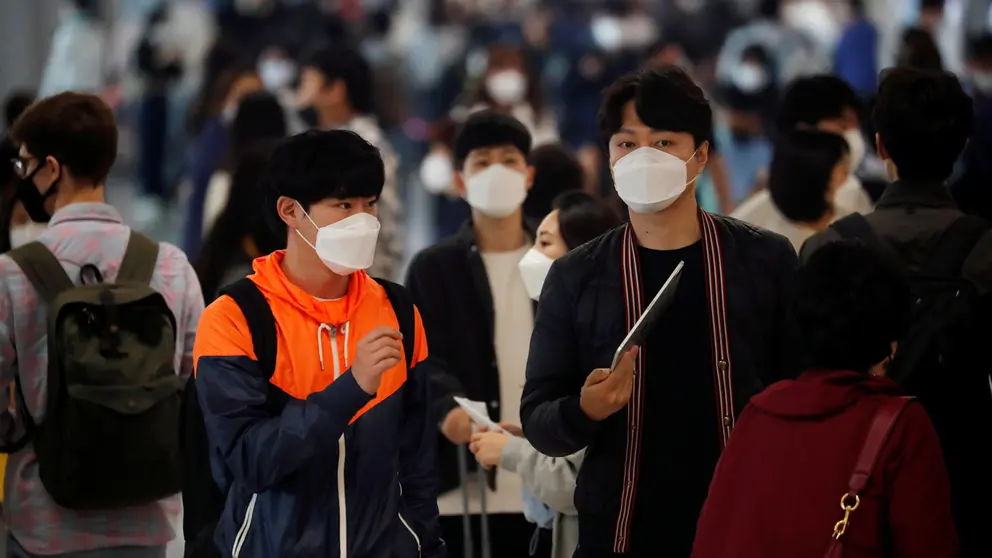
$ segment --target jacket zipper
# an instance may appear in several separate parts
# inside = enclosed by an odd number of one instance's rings
[[[257,493],[253,493],[246,510],[243,522],[235,537],[232,553],[232,558],[239,558],[239,556],[247,536],[249,532],[257,497]]]
[[[337,467],[337,480],[339,523],[339,552],[340,558],[347,558],[347,528],[345,486],[345,461],[346,455],[345,436],[343,432],[338,442],[339,448],[339,455]],[[334,371],[334,379],[337,380],[341,374],[341,364],[339,360],[339,351],[337,345],[337,338],[338,328],[332,327],[330,331],[330,338]]]
[[[403,525],[411,535],[415,541],[418,551],[418,557],[422,557],[422,547],[421,542],[419,537],[411,526],[406,520],[403,516],[401,512],[398,512],[398,516],[400,520]],[[400,495],[402,498],[402,486],[400,483]]]

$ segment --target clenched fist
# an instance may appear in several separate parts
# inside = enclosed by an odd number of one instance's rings
[[[583,412],[591,419],[595,421],[602,421],[626,406],[632,394],[634,375],[634,370],[639,348],[635,346],[622,356],[615,370],[603,369],[597,369],[592,371],[587,378],[582,388],[580,398],[580,406]]]
[[[354,361],[351,367],[352,374],[363,391],[370,395],[374,395],[379,387],[383,373],[399,364],[403,358],[401,341],[403,336],[398,329],[385,326],[380,326],[374,329],[358,342]]]

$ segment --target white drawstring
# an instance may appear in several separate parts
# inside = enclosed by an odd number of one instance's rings
[[[329,336],[333,330],[333,326],[329,324],[323,323],[318,326],[317,332],[317,336],[316,340],[318,345],[319,359],[322,372],[325,368],[324,357],[322,339],[322,331],[328,331]]]
[[[317,333],[317,341],[320,365],[323,371],[325,367],[322,338],[322,332],[327,331],[330,337],[331,343],[335,342],[333,337],[334,327],[332,324],[321,323],[318,328]],[[344,333],[344,368],[347,369],[350,365],[349,347],[350,339],[350,322],[346,322],[337,329]]]
[[[344,365],[344,369],[348,369],[350,365],[349,358],[349,348],[350,326],[350,322],[345,322],[341,327],[344,331],[344,357],[345,361]]]

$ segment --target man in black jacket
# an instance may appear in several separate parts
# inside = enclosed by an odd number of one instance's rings
[[[924,404],[940,439],[951,485],[953,510],[963,550],[961,557],[992,557],[992,541],[986,532],[992,521],[992,476],[992,458],[986,442],[992,419],[992,377],[984,348],[992,334],[992,234],[989,223],[978,217],[965,217],[952,198],[946,184],[973,128],[972,102],[954,75],[899,67],[888,72],[881,83],[873,111],[877,149],[892,181],[871,213],[862,218],[848,217],[806,241],[800,253],[804,262],[821,247],[840,238],[845,231],[866,241],[906,271],[914,288],[914,317],[889,374]],[[942,296],[964,301],[965,312],[939,303]],[[963,321],[963,327],[948,326]]]
[[[561,457],[588,447],[574,497],[580,520],[578,557],[637,556],[689,557],[697,521],[715,465],[748,398],[774,381],[795,374],[786,350],[785,297],[797,264],[794,250],[784,237],[699,210],[693,187],[708,158],[712,119],[711,108],[699,87],[679,68],[665,67],[622,77],[607,90],[599,115],[600,140],[608,149],[617,193],[629,208],[630,223],[556,260],[547,278],[534,325],[521,410],[526,438],[542,453]],[[628,353],[613,372],[607,369],[619,344],[680,261],[685,263],[674,300],[641,347]]]
[[[454,403],[453,395],[485,403],[491,419],[519,426],[519,405],[533,320],[533,304],[524,287],[517,264],[532,244],[533,232],[525,226],[521,206],[532,183],[534,170],[527,164],[532,140],[526,128],[513,117],[490,111],[473,114],[456,133],[453,146],[453,162],[457,171],[456,187],[472,208],[472,218],[459,233],[419,253],[411,264],[406,283],[421,312],[433,356],[445,362],[447,373],[434,375],[434,411],[444,436],[439,445],[441,529],[450,550],[455,553],[462,551],[462,498],[455,489],[460,486],[456,455],[456,445],[469,443],[473,426],[468,414]],[[518,476],[504,471],[496,478],[489,474],[490,489],[486,497],[493,556],[528,556],[528,543],[534,528],[522,516],[522,487]],[[480,493],[474,482],[467,487],[471,513],[478,517]],[[475,460],[470,458],[471,469],[475,471]]]

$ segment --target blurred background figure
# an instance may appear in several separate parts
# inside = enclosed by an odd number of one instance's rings
[[[100,2],[96,0],[57,0],[58,25],[52,38],[48,57],[38,90],[38,96],[44,97],[71,90],[80,92],[101,93],[105,86],[106,35],[101,23],[99,10]]]

